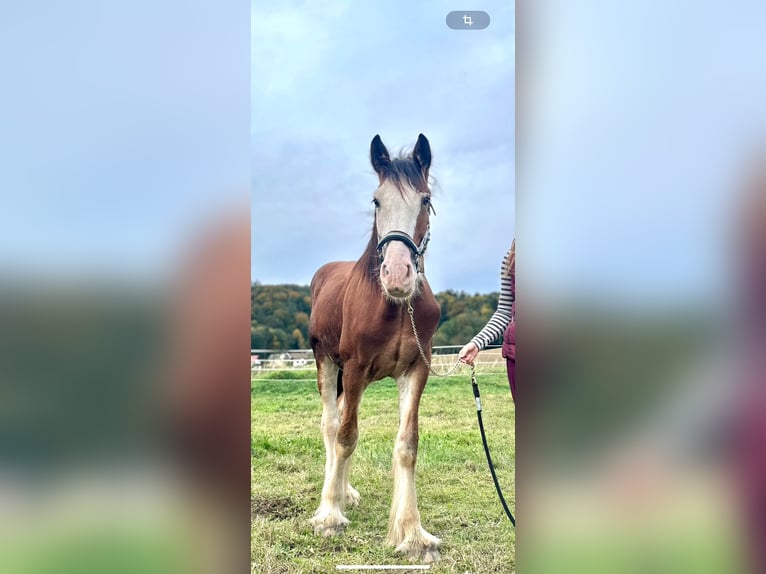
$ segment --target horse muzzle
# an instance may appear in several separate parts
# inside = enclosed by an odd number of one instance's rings
[[[387,296],[391,298],[405,300],[412,296],[416,290],[418,273],[416,264],[409,248],[401,242],[395,241],[389,244],[380,267],[380,278],[381,284]]]

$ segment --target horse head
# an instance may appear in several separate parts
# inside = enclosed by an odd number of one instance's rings
[[[421,133],[411,154],[392,158],[378,134],[372,139],[370,152],[372,165],[379,177],[379,185],[374,193],[375,219],[373,233],[377,238],[377,251],[380,262],[379,279],[384,293],[389,299],[399,302],[408,300],[417,292],[423,271],[423,257],[430,235],[431,192],[428,185],[428,177],[431,160],[430,143]]]

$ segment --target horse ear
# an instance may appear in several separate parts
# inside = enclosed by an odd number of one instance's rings
[[[379,135],[377,135],[372,139],[370,151],[371,162],[374,169],[378,175],[382,178],[386,169],[390,164],[390,157],[388,152]]]
[[[423,172],[427,175],[429,169],[431,164],[431,151],[429,142],[425,136],[421,133],[418,137],[413,153],[413,158],[420,167]]]

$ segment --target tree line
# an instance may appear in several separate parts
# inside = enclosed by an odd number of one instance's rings
[[[311,309],[310,291],[308,286],[283,284],[279,285],[264,285],[256,282],[251,285],[251,349],[309,349],[308,327]],[[434,295],[441,306],[441,315],[440,324],[433,342],[434,346],[445,345],[462,345],[469,341],[485,324],[496,308],[499,296],[497,292],[486,294],[469,294],[462,291],[446,290]]]

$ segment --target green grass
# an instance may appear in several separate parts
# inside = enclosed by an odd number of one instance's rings
[[[324,449],[320,432],[321,407],[315,380],[295,376],[254,374],[252,389],[252,552],[253,572],[335,572],[337,564],[410,564],[384,544],[392,491],[391,456],[398,423],[396,383],[389,379],[372,384],[365,393],[360,410],[360,438],[353,460],[350,483],[361,493],[361,505],[346,512],[351,522],[342,537],[316,538],[308,521],[319,503],[324,469]],[[515,534],[499,503],[483,453],[469,377],[464,369],[459,375],[447,378],[431,377],[422,399],[420,411],[420,444],[416,473],[416,485],[423,528],[442,539],[441,559],[430,572],[506,573],[515,571]],[[509,505],[514,508],[515,459],[514,408],[504,371],[479,375],[484,421],[497,474]]]
[[[316,371],[312,369],[303,369],[299,370],[294,370],[256,371],[252,372],[251,376],[254,381],[271,380],[316,380]]]

